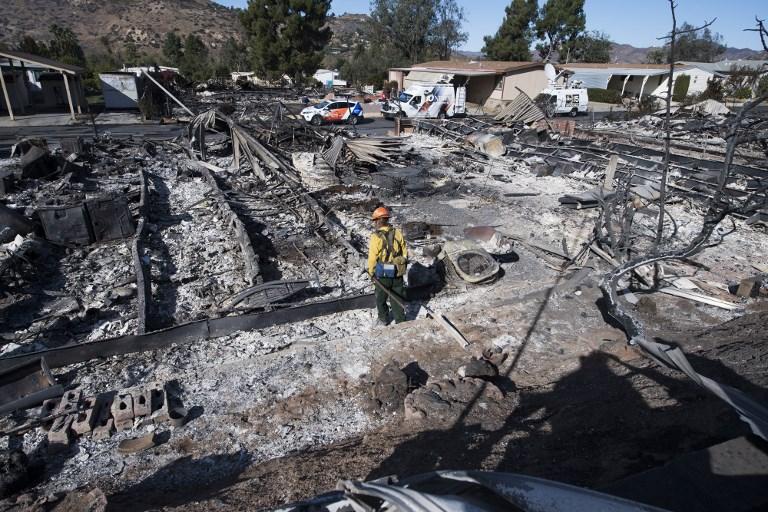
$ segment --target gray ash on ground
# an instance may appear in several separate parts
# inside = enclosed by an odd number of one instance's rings
[[[242,260],[226,220],[211,208],[211,188],[200,176],[187,176],[183,167],[175,166],[149,176],[149,265],[151,269],[152,303],[158,306],[152,313],[154,326],[161,327],[214,316],[225,300],[248,286]]]
[[[86,361],[53,371],[62,383],[93,393],[136,386],[153,380],[171,381],[182,404],[194,413],[186,425],[163,430],[163,444],[132,456],[117,453],[118,442],[149,433],[150,427],[139,427],[101,441],[81,437],[65,452],[48,456],[44,432],[33,429],[8,441],[46,464],[41,476],[26,493],[44,497],[89,485],[103,489],[110,506],[195,509],[272,507],[332,489],[340,478],[368,479],[446,469],[482,469],[517,472],[594,487],[672,460],[675,456],[747,431],[731,410],[672,371],[657,366],[625,343],[625,333],[606,316],[598,283],[610,266],[595,255],[565,273],[561,265],[591,242],[598,210],[562,208],[559,197],[592,189],[604,179],[596,170],[541,176],[532,150],[489,160],[435,135],[412,134],[404,156],[377,169],[357,164],[345,153],[333,175],[340,183],[311,193],[327,220],[323,221],[303,197],[310,193],[301,186],[287,186],[273,175],[263,181],[246,160],[234,170],[225,129],[211,136],[209,165],[225,200],[243,224],[259,261],[258,281],[309,279],[312,286],[287,302],[248,312],[267,315],[282,308],[373,291],[364,266],[372,209],[382,201],[392,206],[394,223],[421,222],[429,228],[409,243],[411,267],[423,273],[410,275],[412,298],[447,316],[470,343],[466,351],[414,301],[407,323],[376,328],[374,310],[354,310],[141,352]],[[95,146],[92,164],[106,188],[134,195],[137,171],[144,170],[149,188],[142,258],[150,270],[152,321],[157,328],[218,316],[224,299],[249,287],[239,243],[192,149],[175,143],[152,145],[103,141]],[[725,310],[634,286],[638,310],[653,336],[683,343],[696,367],[765,401],[765,315]],[[61,311],[70,295],[87,314],[79,342],[135,332],[136,309],[130,241],[124,240],[75,249],[54,248],[64,265],[39,267],[61,273],[47,284],[54,294],[34,301],[43,312]],[[691,278],[705,292],[743,307],[759,307],[764,299],[727,297],[727,287],[756,272],[750,264],[767,259],[765,234],[738,219],[736,231],[689,262],[665,265],[666,276]],[[494,235],[478,243],[499,262],[501,273],[494,283],[480,286],[441,282],[433,245],[464,238],[467,227],[488,228]],[[313,128],[286,121],[283,131],[266,129],[267,112],[249,99],[235,112],[284,165],[290,165],[292,152],[323,149],[335,134],[312,135]],[[680,244],[701,227],[701,201],[687,197],[668,206]],[[28,348],[56,346],[48,337],[61,328],[47,324],[57,315],[36,325],[18,321]],[[637,219],[642,229],[653,226],[653,205]],[[200,103],[216,104],[226,98],[207,94]],[[329,229],[328,219],[341,224],[342,233]],[[32,267],[19,284],[28,288]],[[110,182],[108,169],[123,168]],[[569,151],[569,140],[559,140],[563,152]],[[6,353],[25,349],[6,345]]]

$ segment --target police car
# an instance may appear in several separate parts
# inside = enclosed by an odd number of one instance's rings
[[[336,122],[344,122],[354,125],[363,117],[363,110],[359,102],[355,102],[343,100],[325,100],[315,105],[304,108],[300,113],[303,118],[314,125],[320,125],[325,122],[331,123]]]

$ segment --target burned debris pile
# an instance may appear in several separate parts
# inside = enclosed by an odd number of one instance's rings
[[[93,482],[109,496],[156,479],[186,488],[200,484],[198,470],[180,464],[179,476],[167,476],[179,459],[226,454],[234,475],[244,467],[406,423],[408,429],[427,429],[485,415],[500,424],[521,406],[519,380],[532,389],[552,385],[582,357],[605,348],[618,361],[641,354],[625,347],[624,332],[608,324],[601,300],[601,278],[658,249],[656,226],[662,216],[662,250],[682,248],[706,226],[713,206],[728,204],[732,226],[718,225],[708,251],[630,268],[615,281],[617,297],[659,336],[677,336],[679,330],[716,325],[766,308],[768,269],[764,262],[768,216],[767,119],[758,112],[739,117],[710,102],[674,113],[670,155],[665,154],[661,119],[651,113],[634,121],[585,123],[553,118],[523,94],[495,117],[401,120],[372,136],[361,126],[315,126],[295,114],[304,94],[287,90],[214,89],[180,96],[177,114],[188,123],[172,142],[100,136],[88,141],[22,140],[0,165],[0,313],[0,406],[7,414],[0,427],[11,446],[43,456],[48,479],[32,484],[38,493],[58,492]],[[372,210],[387,204],[408,245],[406,325],[373,327],[374,288],[366,268]],[[737,401],[738,413],[763,428],[754,415],[761,405]],[[423,361],[430,374],[400,370]],[[77,456],[94,464],[80,475]],[[695,440],[702,444],[717,438],[707,431]],[[549,422],[549,416],[536,416],[529,425]],[[728,146],[735,130],[739,146]]]

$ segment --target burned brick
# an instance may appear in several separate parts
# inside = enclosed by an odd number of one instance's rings
[[[133,427],[134,412],[133,407],[133,397],[127,393],[119,393],[112,402],[111,411],[114,422],[115,428],[119,431],[127,430]]]

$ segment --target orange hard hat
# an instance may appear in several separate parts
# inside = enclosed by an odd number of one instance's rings
[[[382,206],[375,209],[372,215],[372,219],[373,221],[384,218],[390,218],[390,213],[389,211],[386,207]]]

